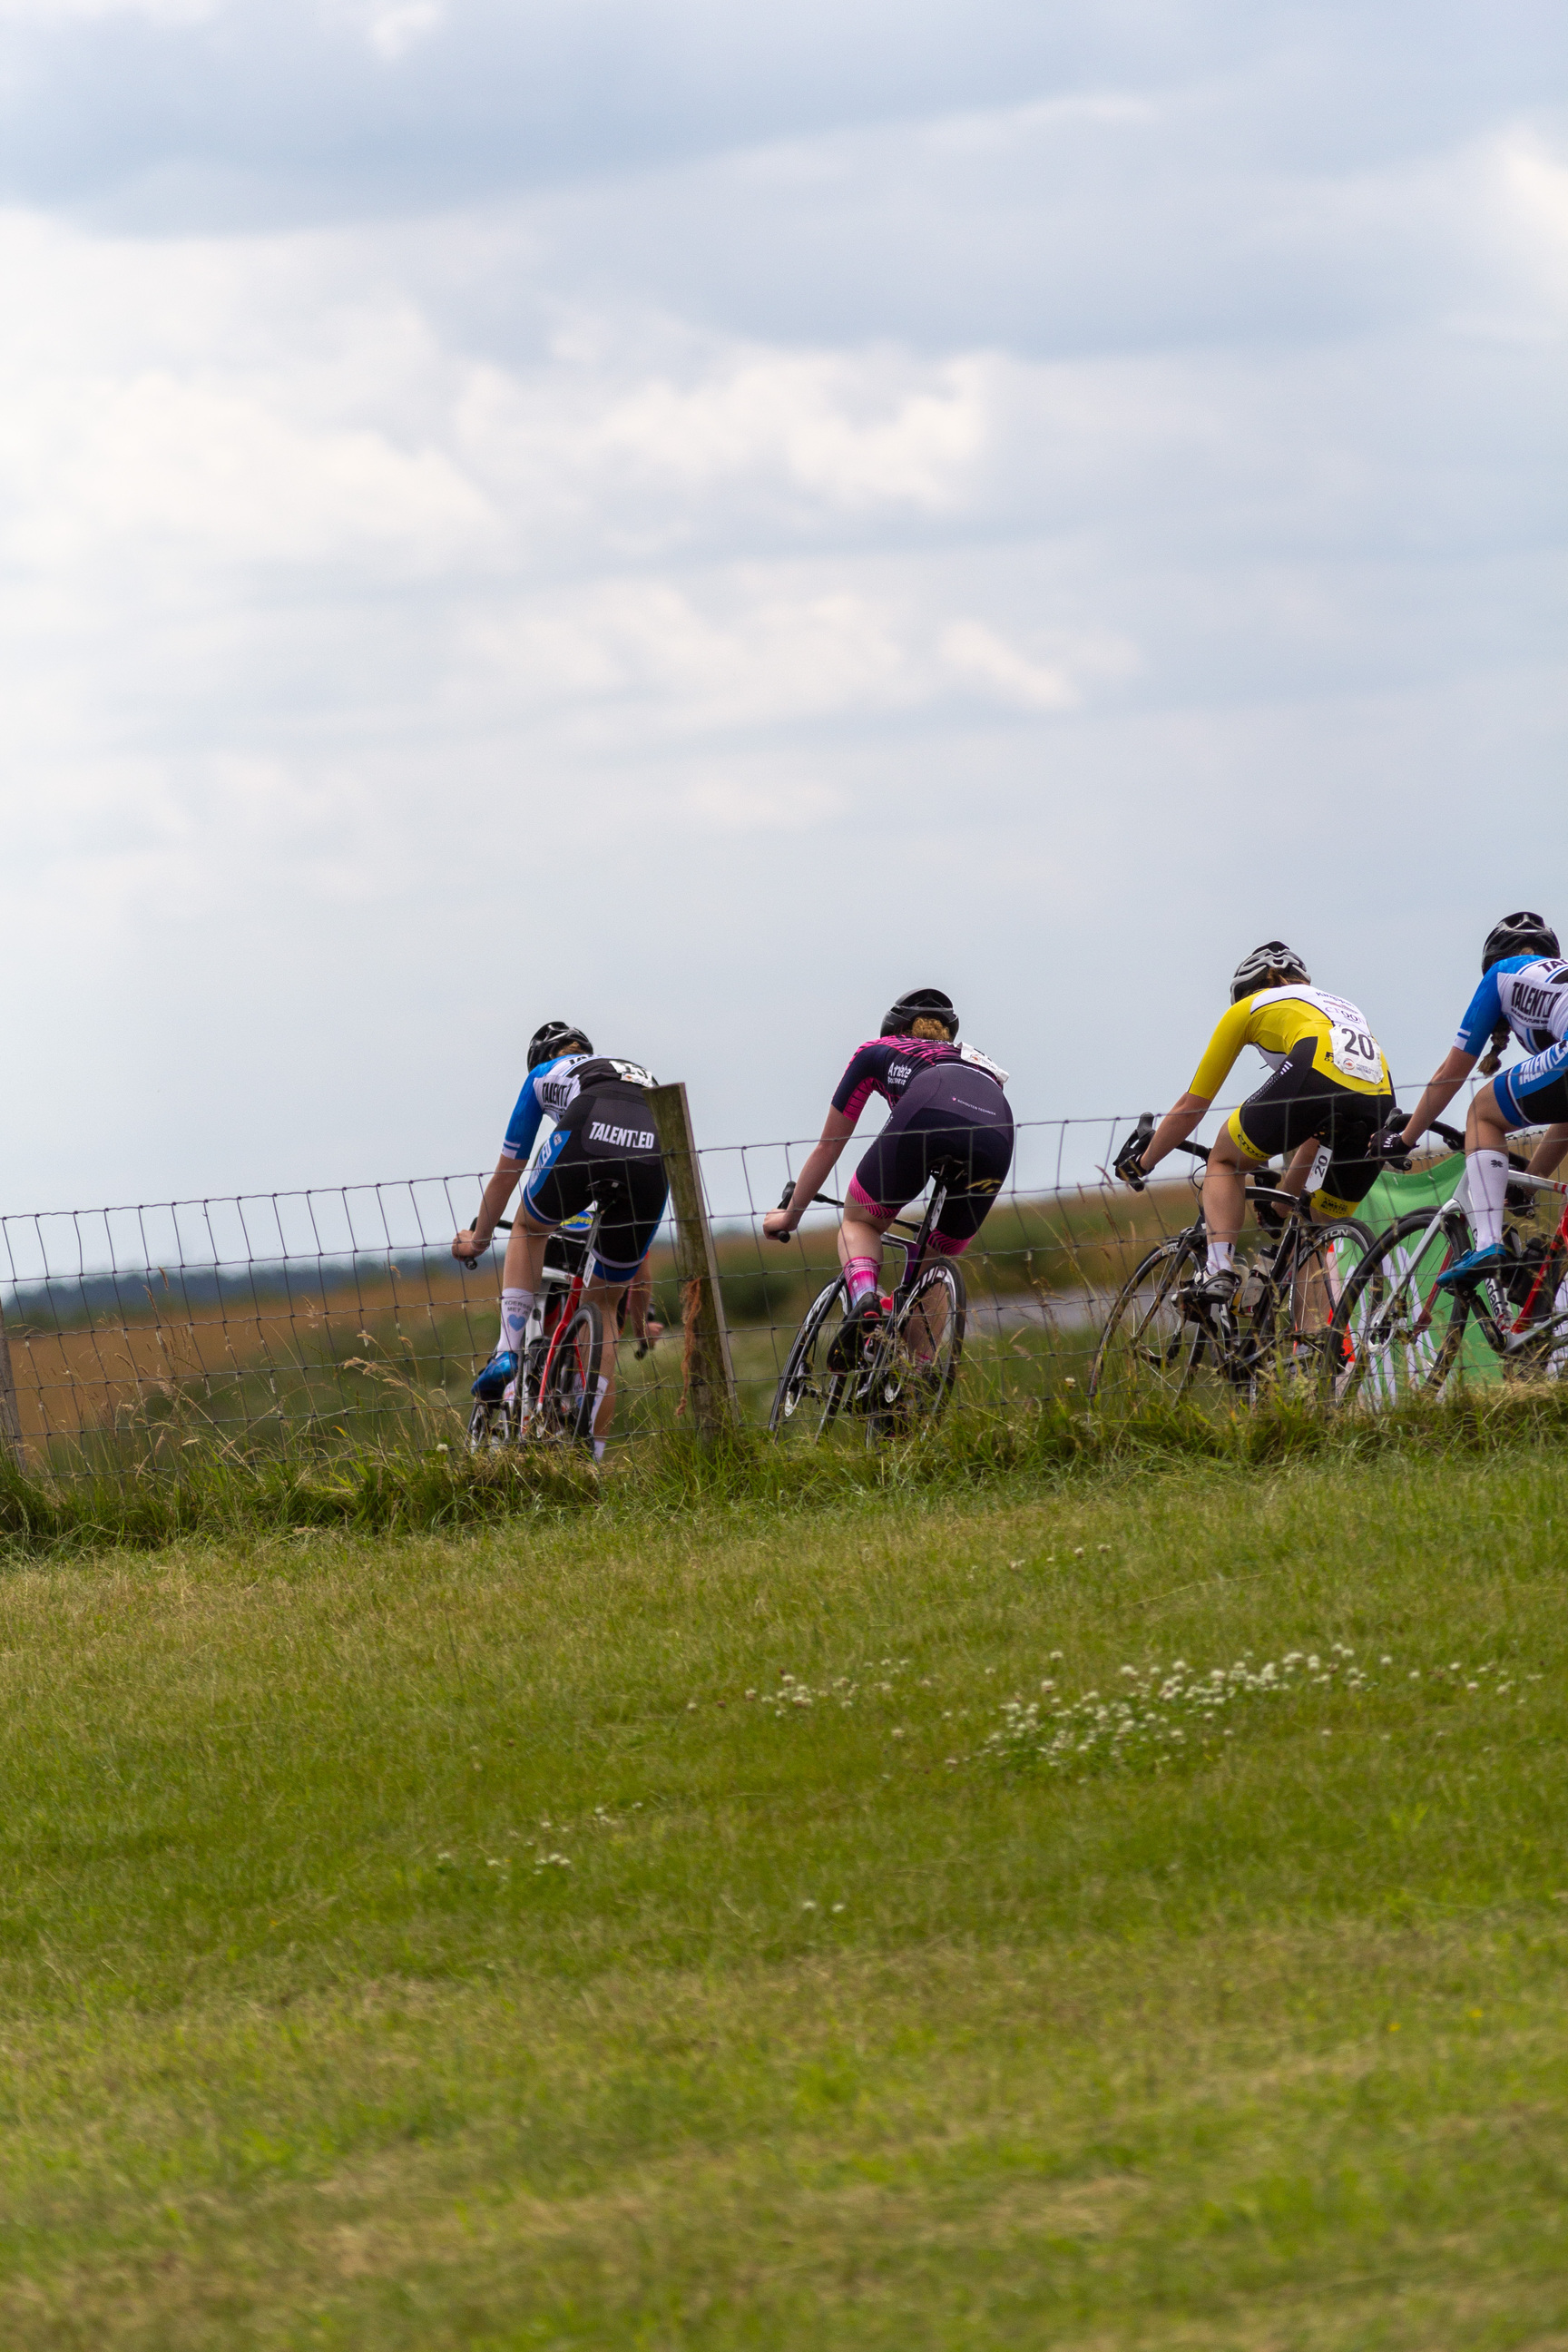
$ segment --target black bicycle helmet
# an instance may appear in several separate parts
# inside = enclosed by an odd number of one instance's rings
[[[1272,974],[1279,974],[1285,980],[1310,985],[1310,974],[1301,959],[1283,941],[1276,939],[1264,942],[1244,958],[1233,975],[1229,1000],[1234,1004],[1265,986]]]
[[[1534,953],[1558,957],[1561,952],[1558,936],[1540,914],[1521,910],[1505,917],[1489,932],[1483,945],[1481,969],[1483,976],[1500,960],[1517,954]]]
[[[915,989],[901,996],[884,1015],[879,1034],[882,1037],[910,1035],[913,1021],[921,1016],[942,1022],[947,1027],[950,1040],[956,1040],[961,1023],[951,998],[942,991],[934,989]]]
[[[592,1042],[579,1027],[559,1021],[550,1021],[541,1025],[530,1040],[527,1055],[527,1067],[531,1071],[542,1062],[555,1058],[574,1048],[590,1055],[594,1052]]]

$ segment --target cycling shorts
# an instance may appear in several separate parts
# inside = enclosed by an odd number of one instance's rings
[[[950,1189],[934,1235],[954,1254],[967,1245],[978,1231],[1011,1167],[1015,1123],[1002,1086],[979,1070],[951,1061],[925,1070],[908,1087],[859,1163],[850,1187],[850,1198],[879,1216],[890,1216],[922,1192],[933,1173],[940,1171]]]
[[[1231,1116],[1226,1129],[1246,1158],[1260,1164],[1278,1154],[1288,1155],[1312,1138],[1329,1144],[1332,1155],[1321,1185],[1311,1195],[1313,1208],[1331,1215],[1351,1213],[1365,1197],[1382,1170],[1373,1139],[1394,1108],[1393,1092],[1372,1094],[1344,1087],[1314,1066],[1315,1040],[1305,1036],[1294,1046],[1280,1068]]]
[[[1513,1129],[1568,1121],[1568,1040],[1555,1044],[1499,1075],[1493,1083],[1494,1099],[1507,1128]]]
[[[522,1194],[525,1207],[535,1221],[558,1227],[591,1206],[600,1213],[592,1274],[596,1280],[629,1282],[637,1272],[663,1217],[668,1197],[668,1181],[647,1102],[639,1087],[611,1083],[577,1096],[567,1107]]]

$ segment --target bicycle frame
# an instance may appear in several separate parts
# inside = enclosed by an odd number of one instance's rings
[[[563,1270],[543,1265],[541,1276],[542,1294],[546,1285],[556,1293],[564,1288],[551,1331],[549,1345],[539,1376],[536,1395],[542,1398],[548,1393],[549,1382],[562,1337],[576,1311],[586,1287],[586,1270],[590,1265],[599,1221],[596,1213],[584,1242],[583,1257],[575,1272],[569,1275]],[[541,1334],[548,1301],[542,1297],[539,1307]]]
[[[1553,1314],[1545,1325],[1531,1323],[1539,1296],[1550,1272],[1561,1279],[1562,1254],[1568,1251],[1568,1180],[1531,1176],[1523,1170],[1510,1170],[1509,1188],[1522,1187],[1534,1193],[1552,1192],[1563,1196],[1564,1209],[1542,1266],[1538,1269],[1526,1301],[1510,1321],[1497,1307],[1503,1295],[1497,1276],[1477,1285],[1471,1297],[1480,1306],[1482,1289],[1494,1295],[1481,1311],[1489,1313],[1504,1353],[1521,1349],[1527,1340],[1538,1342],[1543,1332],[1568,1327],[1568,1313]],[[1472,1232],[1474,1208],[1468,1162],[1453,1194],[1435,1210],[1429,1224],[1418,1234],[1412,1234],[1406,1253],[1409,1262],[1380,1311],[1385,1318],[1396,1310],[1422,1255],[1440,1230],[1447,1246],[1436,1274],[1446,1271],[1457,1256],[1454,1237],[1446,1229],[1457,1216],[1469,1220]],[[1410,1328],[1414,1337],[1430,1328],[1436,1289],[1436,1274]]]
[[[885,1238],[891,1238],[905,1253],[904,1271],[892,1294],[895,1311],[908,1298],[928,1254],[929,1241],[944,1206],[950,1187],[939,1178],[934,1181],[928,1204],[918,1227],[912,1228],[898,1219],[885,1230]]]

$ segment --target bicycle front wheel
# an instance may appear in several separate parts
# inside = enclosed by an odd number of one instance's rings
[[[933,1425],[946,1407],[959,1371],[966,1326],[966,1291],[960,1268],[947,1260],[924,1266],[895,1318],[868,1385],[873,1436],[906,1435],[921,1424]]]
[[[596,1304],[582,1303],[562,1332],[550,1362],[544,1391],[536,1415],[540,1433],[575,1443],[585,1443],[592,1437],[604,1344],[603,1320]]]
[[[844,1321],[847,1305],[847,1288],[841,1276],[826,1286],[811,1305],[798,1330],[778,1383],[769,1418],[769,1433],[780,1438],[792,1430],[814,1438],[821,1435],[836,1419],[843,1402],[847,1384],[847,1368],[835,1360],[835,1344]]]
[[[1376,1246],[1371,1230],[1359,1220],[1346,1219],[1303,1227],[1289,1239],[1276,1263],[1277,1272],[1250,1335],[1254,1370],[1254,1395],[1264,1383],[1310,1395],[1334,1395],[1336,1369],[1343,1359],[1343,1337],[1335,1328],[1335,1314],[1357,1272]]]
[[[1213,1345],[1202,1325],[1186,1312],[1180,1293],[1204,1269],[1205,1251],[1201,1240],[1187,1233],[1157,1245],[1140,1263],[1114,1300],[1090,1366],[1088,1393],[1091,1401],[1121,1410],[1154,1398],[1173,1400],[1190,1391]]]
[[[1415,1394],[1439,1395],[1460,1367],[1469,1311],[1468,1295],[1436,1289],[1436,1277],[1469,1243],[1462,1221],[1417,1211],[1392,1224],[1377,1240],[1347,1281],[1334,1311],[1331,1347],[1323,1362],[1324,1392],[1335,1402],[1386,1406]]]

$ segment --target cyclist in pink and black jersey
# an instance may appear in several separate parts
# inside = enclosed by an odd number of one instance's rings
[[[946,993],[930,989],[910,992],[889,1009],[879,1036],[858,1047],[835,1091],[820,1139],[807,1158],[786,1206],[767,1213],[763,1229],[771,1237],[787,1241],[838,1159],[874,1093],[890,1105],[889,1120],[862,1158],[847,1188],[838,1246],[848,1294],[849,1314],[865,1327],[879,1316],[883,1233],[902,1208],[922,1191],[937,1166],[954,1171],[931,1246],[935,1253],[957,1256],[969,1247],[1009,1171],[1014,1145],[1013,1118],[1003,1090],[1007,1074],[971,1046],[958,1045],[959,1016]]]

